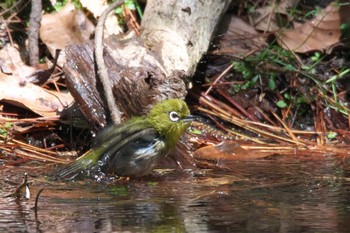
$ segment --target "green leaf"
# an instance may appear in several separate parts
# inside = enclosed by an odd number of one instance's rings
[[[110,188],[109,191],[112,194],[116,196],[128,196],[128,194],[129,194],[127,189],[125,188],[127,187],[121,186],[114,186]]]
[[[123,10],[122,7],[119,7],[115,9],[114,12],[115,14],[120,15],[121,15]]]
[[[158,186],[159,183],[157,182],[148,182],[147,185],[149,186],[153,186],[154,187]]]
[[[291,97],[289,93],[285,93],[284,96],[285,99],[291,99]]]
[[[256,84],[257,81],[260,76],[258,75],[255,76],[249,81],[245,83],[241,86],[241,90],[246,90],[252,87]]]
[[[305,70],[309,70],[311,67],[306,65],[302,65],[304,66],[301,66],[301,69]]]
[[[327,138],[330,139],[334,139],[337,135],[337,133],[332,131],[329,131],[327,135]]]
[[[342,23],[340,26],[340,30],[346,30],[350,28],[350,24],[348,23]]]
[[[297,99],[296,103],[299,104],[307,104],[307,102],[304,96],[299,96]]]
[[[233,62],[233,69],[236,71],[241,73],[245,79],[248,79],[252,77],[253,75],[253,70],[249,63],[249,62],[242,61],[240,62]]]
[[[5,124],[0,126],[0,135],[7,136],[9,131],[10,131],[13,126],[13,123],[6,122]]]
[[[198,135],[201,135],[203,133],[201,131],[195,128],[191,127],[189,127],[188,130],[190,133]]]
[[[134,5],[134,0],[125,0],[125,5],[128,9],[133,10],[137,9],[136,8],[135,3]]]
[[[279,100],[276,104],[279,108],[283,108],[287,107],[287,103],[283,100]]]
[[[274,76],[270,76],[268,83],[268,88],[271,90],[275,90],[276,87],[275,78]]]
[[[321,54],[319,52],[315,52],[315,53],[312,57],[311,55],[311,60],[315,62],[319,60],[321,58]]]

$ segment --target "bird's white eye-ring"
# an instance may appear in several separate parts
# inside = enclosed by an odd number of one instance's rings
[[[169,117],[171,121],[176,122],[180,120],[180,117],[178,113],[174,111],[173,111],[169,113]]]

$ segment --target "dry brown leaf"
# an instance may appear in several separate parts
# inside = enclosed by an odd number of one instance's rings
[[[97,19],[103,12],[108,6],[107,0],[80,0],[80,2],[84,8],[85,8],[91,12],[92,14],[93,12],[94,17]]]
[[[340,20],[339,7],[333,3],[326,8],[322,11],[313,19],[292,30],[282,30],[276,34],[278,43],[285,49],[292,50],[298,52],[303,53],[316,50],[322,51],[339,42],[341,34],[340,27],[341,22]]]
[[[252,51],[252,50],[256,50],[262,47],[266,44],[262,34],[260,34],[251,26],[241,19],[237,17],[233,16],[228,17],[226,16],[223,21],[228,25],[227,29],[226,26],[222,31],[222,36],[219,37],[219,48],[212,53],[217,54],[229,54],[227,55],[233,54],[237,55],[241,54],[244,55]]]
[[[255,29],[260,30],[266,32],[272,32],[277,30],[281,28],[285,22],[283,21],[288,21],[288,13],[288,9],[295,8],[295,7],[298,2],[297,0],[283,0],[278,3],[276,3],[272,2],[272,4],[255,10],[254,12],[249,14],[249,17],[250,23]]]
[[[85,8],[95,15],[93,16],[97,19],[102,13],[109,5],[107,1],[108,0],[80,0],[80,2],[84,8]],[[104,37],[107,37],[114,34],[116,35],[122,32],[123,31],[121,27],[119,25],[118,20],[115,14],[109,14],[106,19],[105,23],[104,27],[105,25]]]
[[[14,79],[19,80],[20,83],[24,83],[31,82],[36,83],[37,80],[42,79],[48,79],[51,73],[47,63],[41,64],[34,66],[28,66],[22,61],[20,51],[14,47],[6,46],[0,52],[0,67],[2,72],[6,74],[11,74]],[[43,76],[46,75],[46,77]]]
[[[238,160],[255,159],[265,157],[269,155],[265,153],[251,152],[248,150],[242,148],[237,142],[233,141],[225,141],[221,143],[216,145],[211,145],[203,147],[195,151],[194,156],[194,158],[215,161],[229,161]]]
[[[89,40],[94,31],[94,26],[87,18],[82,11],[75,9],[73,4],[68,3],[64,8],[58,12],[43,15],[41,23],[40,34],[41,40],[45,43],[53,57],[55,56],[56,49],[64,50],[67,45],[72,44],[80,44]],[[65,60],[65,56],[62,52],[58,60],[58,65],[63,66]]]
[[[50,91],[30,83],[20,86],[20,80],[10,76],[0,73],[0,100],[22,107],[24,106],[36,113],[42,116],[56,116],[66,107],[70,106],[74,100],[72,96],[68,93]]]
[[[8,73],[8,74],[13,72],[13,66],[20,65],[24,65],[24,63],[21,58],[21,55],[18,49],[12,46],[5,46],[4,48],[0,50],[0,67],[2,72],[4,73]]]

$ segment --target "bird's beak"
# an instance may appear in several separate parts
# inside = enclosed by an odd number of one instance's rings
[[[194,115],[187,115],[186,117],[181,120],[184,122],[189,122],[199,120],[199,117]]]

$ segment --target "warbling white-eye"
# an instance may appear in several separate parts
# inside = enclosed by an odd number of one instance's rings
[[[181,136],[194,118],[190,113],[187,105],[183,100],[177,99],[170,99],[157,104],[152,109],[146,116],[132,118],[126,122],[108,127],[99,134],[96,141],[96,146],[84,156],[55,173],[56,178],[72,179],[80,174],[84,173],[89,176],[104,174],[114,174],[120,176],[133,176],[137,177],[149,174],[178,142]]]

